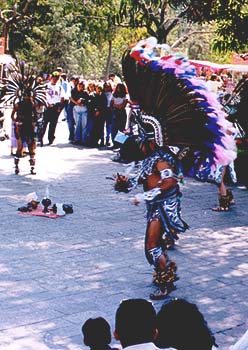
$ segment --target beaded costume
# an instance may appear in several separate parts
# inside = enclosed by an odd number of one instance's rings
[[[176,233],[184,232],[189,226],[181,219],[181,209],[180,204],[182,195],[177,184],[174,188],[169,191],[157,191],[157,193],[153,190],[147,191],[143,194],[146,201],[147,211],[147,223],[153,220],[160,218],[163,224],[164,232],[164,236],[168,236],[170,240],[175,240],[175,236],[171,232],[171,227]],[[168,175],[172,176],[177,179],[182,179],[182,170],[178,162],[168,149],[167,152],[161,149],[154,152],[141,163],[140,168],[137,175],[133,178],[128,179],[128,189],[129,191],[145,181],[147,177],[153,173],[158,160],[166,160],[177,172],[170,172]]]
[[[28,147],[30,159],[29,160],[31,174],[35,174],[35,152],[36,144],[34,127],[37,121],[36,116],[35,104],[46,105],[46,100],[45,85],[38,84],[35,79],[34,69],[26,69],[23,61],[16,65],[9,65],[9,70],[10,76],[4,82],[1,87],[5,89],[5,93],[1,100],[2,105],[13,103],[13,108],[11,116],[14,126],[14,132],[17,144],[17,151],[14,158],[15,168],[15,173],[19,174],[19,162],[22,155],[23,144],[26,143]]]
[[[195,70],[185,58],[178,54],[170,53],[166,56],[160,57],[156,54],[161,48],[154,37],[141,41],[124,54],[122,64],[124,77],[132,103],[131,123],[136,126],[136,132],[131,136],[132,142],[127,139],[123,145],[128,144],[130,148],[129,153],[131,158],[132,154],[138,156],[137,148],[141,149],[141,165],[136,176],[129,179],[125,176],[117,175],[114,189],[118,191],[128,192],[139,184],[143,184],[144,191],[143,198],[146,204],[147,212],[147,224],[145,244],[145,251],[148,262],[154,266],[154,275],[153,282],[159,287],[157,291],[149,296],[153,299],[163,299],[175,288],[174,282],[178,279],[176,272],[178,267],[170,260],[166,252],[168,246],[164,243],[164,239],[168,239],[173,242],[178,238],[178,234],[187,230],[188,226],[181,216],[181,193],[179,187],[179,182],[183,177],[182,172],[181,161],[190,148],[197,152],[204,158],[208,158],[212,167],[216,163],[224,165],[229,164],[236,156],[235,142],[225,131],[231,128],[231,123],[227,121],[221,106],[214,94],[209,92],[203,82],[197,79]],[[138,204],[142,196],[138,195],[135,200],[134,204]]]

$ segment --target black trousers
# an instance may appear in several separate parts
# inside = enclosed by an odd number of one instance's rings
[[[59,107],[60,106],[55,105],[55,106],[47,108],[44,113],[44,117],[43,119],[44,123],[43,128],[43,137],[45,133],[48,125],[49,123],[48,135],[48,139],[49,143],[53,143],[53,142],[55,138],[55,132],[58,120],[61,110]]]

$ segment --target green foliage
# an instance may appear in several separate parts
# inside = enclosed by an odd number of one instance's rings
[[[214,50],[218,52],[226,52],[232,50],[239,52],[239,51],[246,50],[248,46],[248,5],[247,0],[231,0],[227,1],[221,0],[223,1],[218,1],[218,5],[216,7],[216,17],[217,27],[216,36],[213,43]]]
[[[212,59],[216,62],[229,59],[231,50],[247,52],[248,5],[246,0],[206,0],[202,1],[188,0],[172,0],[168,1],[156,0],[69,0],[35,0],[30,2],[27,13],[21,20],[14,23],[10,26],[10,49],[17,54],[19,58],[36,65],[40,71],[50,72],[57,66],[62,66],[69,73],[82,74],[85,78],[96,77],[103,77],[107,71],[106,62],[110,58],[110,66],[109,70],[121,75],[121,57],[127,45],[147,36],[156,36],[160,42],[166,42],[171,45],[180,38],[185,37],[178,49],[189,54],[190,58],[201,59]],[[0,1],[0,10],[13,9],[14,0]],[[25,5],[26,0],[17,1],[17,10],[20,14]],[[112,51],[109,57],[109,47],[112,43]],[[0,29],[4,25],[0,21]],[[215,51],[212,50],[211,42]],[[205,30],[205,34],[200,33]],[[191,35],[192,31],[196,33]]]
[[[88,79],[94,79],[101,78],[103,79],[105,75],[107,55],[108,55],[108,43],[109,42],[105,41],[100,48],[99,45],[94,45],[90,42],[86,43],[85,48],[82,52],[80,58],[81,64],[79,72],[82,76]],[[120,76],[122,75],[121,58],[123,53],[129,45],[129,44],[137,41],[145,35],[138,29],[135,33],[129,29],[122,29],[117,30],[117,31],[113,40],[112,45],[113,46],[112,57],[110,68],[110,72],[113,72]]]
[[[237,50],[243,50],[247,47],[248,37],[248,5],[247,0],[205,0],[201,1],[189,0],[149,1],[150,0],[121,0],[119,13],[112,19],[119,25],[124,25],[133,28],[145,27],[148,33],[155,36],[161,42],[166,42],[170,41],[169,35],[176,26],[179,26],[182,18],[190,25],[194,23],[205,23],[213,21],[217,24],[216,29],[216,36],[214,42],[214,48],[220,51]],[[169,15],[170,8],[174,8],[173,16]]]

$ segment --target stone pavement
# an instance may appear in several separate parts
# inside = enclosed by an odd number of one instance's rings
[[[83,349],[81,327],[88,317],[105,316],[113,328],[115,311],[122,298],[147,298],[153,289],[151,282],[152,269],[145,260],[143,243],[145,227],[144,206],[134,207],[129,200],[132,194],[115,194],[112,181],[105,177],[126,170],[122,165],[111,161],[112,152],[108,150],[88,149],[67,144],[67,123],[62,121],[57,125],[56,142],[51,146],[37,147],[37,176],[29,175],[28,157],[20,161],[20,175],[13,174],[13,162],[7,140],[0,143],[0,208],[1,212],[0,295],[0,350],[46,350],[50,349],[71,350]],[[248,241],[247,190],[234,188],[237,205],[228,213],[215,213],[210,210],[217,200],[217,189],[214,185],[201,183],[187,178],[182,190],[184,196],[182,204],[183,217],[191,226],[190,230],[181,236],[176,249],[169,255],[178,262],[180,279],[177,283],[177,289],[171,295],[186,298],[199,306],[215,335],[220,350],[226,350],[247,330],[248,300],[248,265],[247,261]],[[25,198],[28,193],[35,192],[40,200],[46,193],[47,185],[53,203],[73,203],[74,213],[54,220],[49,218],[25,216],[18,212],[17,208],[26,204]],[[154,304],[158,311],[163,302],[159,301]]]

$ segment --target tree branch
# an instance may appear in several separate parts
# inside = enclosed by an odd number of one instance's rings
[[[29,4],[33,1],[31,0],[27,0],[23,9],[19,14],[17,11],[17,2],[14,3],[13,8],[12,10],[0,10],[0,22],[4,23],[5,24],[12,24],[13,22],[17,22],[23,19],[28,9]],[[8,18],[10,19],[3,17],[5,16],[3,15],[7,13],[12,13],[12,17]]]
[[[108,18],[107,16],[103,16],[87,15],[74,15],[74,18],[86,18],[90,19],[103,20],[107,20]]]
[[[175,48],[177,47],[184,42],[187,41],[190,36],[197,34],[205,34],[214,33],[214,31],[200,31],[194,30],[185,35],[180,38],[174,42],[171,46],[171,48]]]

